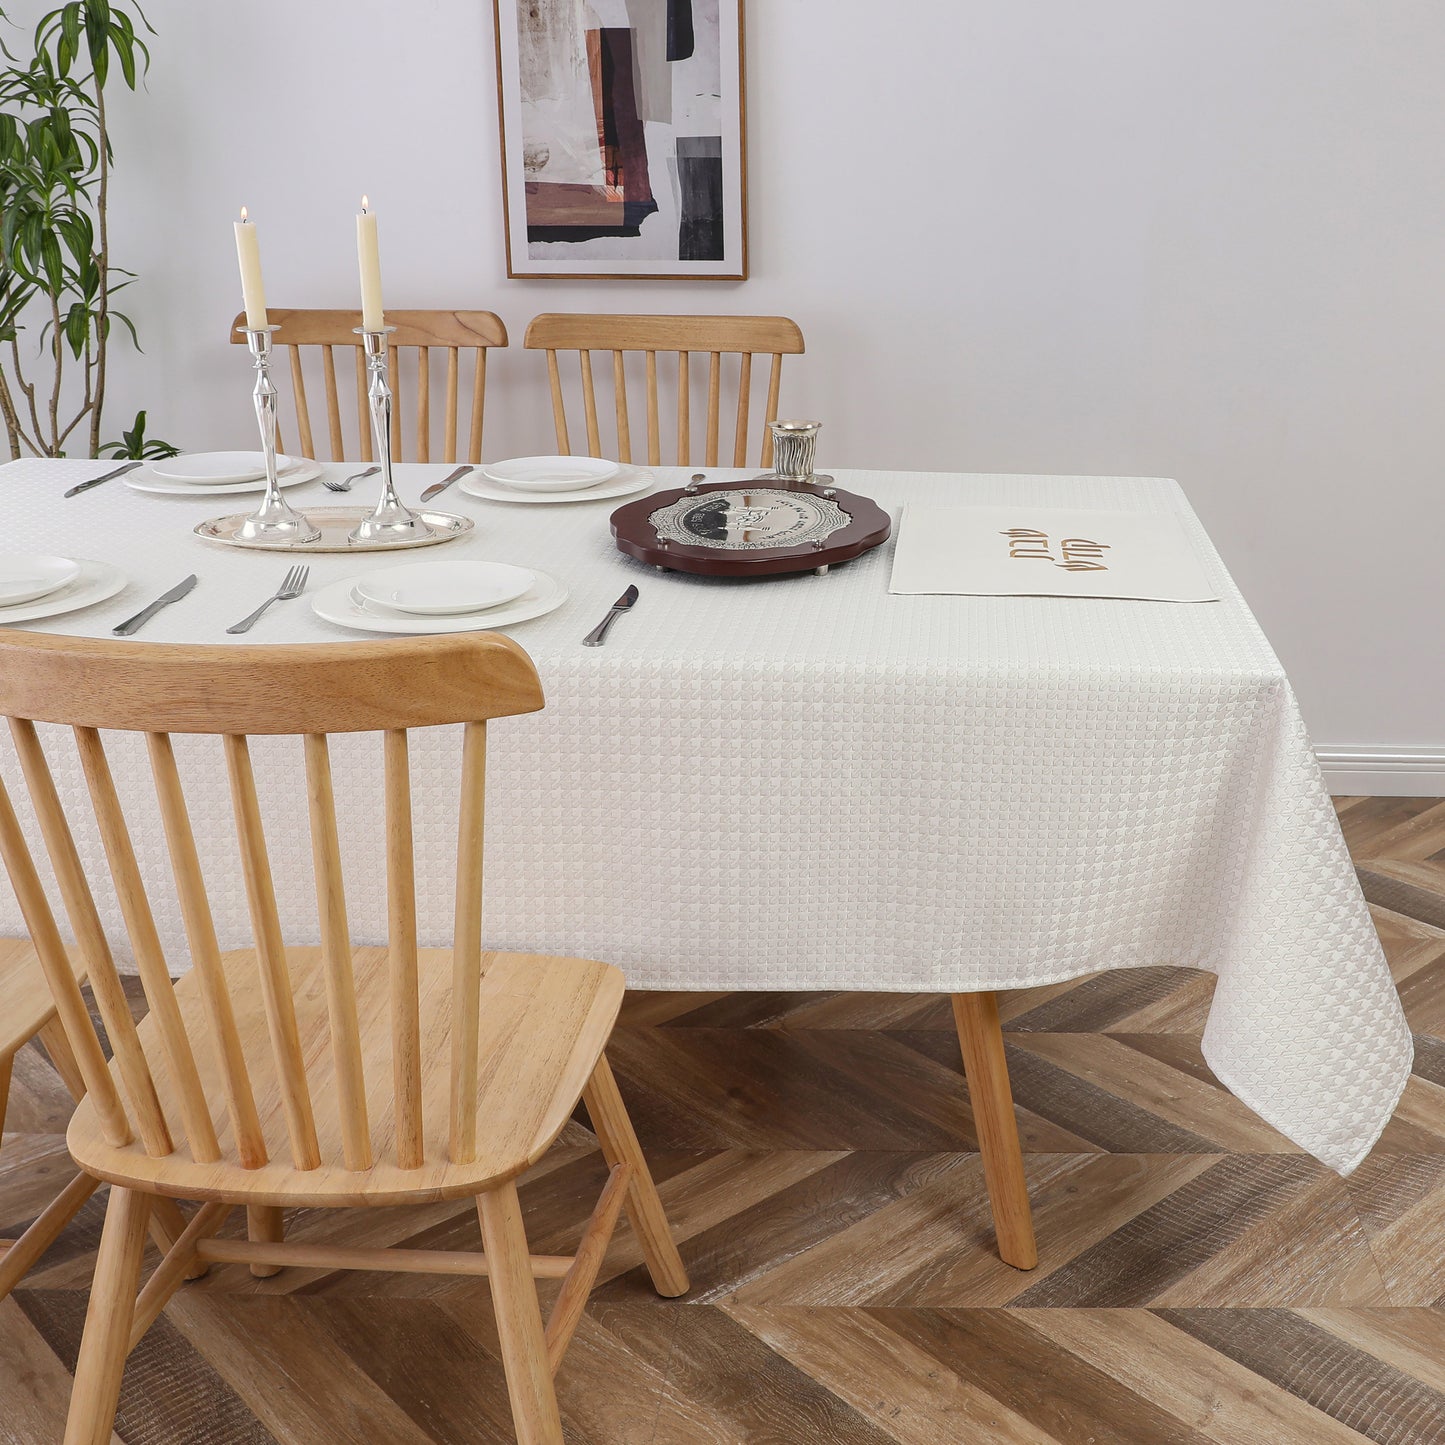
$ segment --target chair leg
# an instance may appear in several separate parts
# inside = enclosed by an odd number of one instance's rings
[[[188,1226],[188,1220],[174,1199],[153,1195],[151,1202],[151,1211],[148,1225],[151,1238],[162,1255],[169,1253]],[[208,1273],[209,1265],[204,1261],[194,1258],[188,1265],[184,1278],[189,1281],[204,1277]]]
[[[952,1005],[978,1137],[984,1173],[991,1206],[1000,1257],[1015,1268],[1032,1270],[1039,1262],[995,993],[953,994]]]
[[[112,1432],[133,1318],[151,1202],[149,1195],[114,1186],[110,1195],[72,1391],[64,1445],[108,1445]]]
[[[38,1036],[51,1062],[77,1104],[86,1092],[83,1075],[58,1017],[54,1017],[39,1029]]]
[[[37,1035],[52,1063],[74,1100],[79,1103],[86,1091],[83,1076],[59,1018],[54,1016],[40,1028]],[[187,1221],[175,1201],[168,1198],[153,1197],[149,1222],[151,1236],[162,1254],[167,1253],[186,1228]],[[204,1261],[193,1261],[185,1278],[191,1280],[202,1277],[209,1271]]]
[[[0,1255],[0,1301],[5,1298],[29,1269],[33,1266],[70,1222],[99,1186],[100,1181],[80,1172],[35,1220],[25,1232]]]
[[[518,1196],[515,1184],[510,1181],[479,1196],[477,1205],[512,1412],[518,1445],[563,1445],[563,1433]]]
[[[279,1243],[284,1241],[284,1216],[282,1208],[277,1206],[247,1206],[248,1237],[252,1242]],[[279,1274],[284,1266],[258,1263],[250,1265],[250,1272],[254,1278],[269,1278]]]
[[[13,1064],[13,1052],[0,1057],[0,1148],[3,1148],[3,1136]],[[19,1241],[0,1238],[0,1261],[4,1260],[9,1252],[15,1248]],[[4,1298],[7,1290],[0,1288],[0,1299]]]
[[[656,1291],[667,1298],[686,1294],[690,1282],[672,1234],[659,1196],[605,1054],[600,1058],[582,1097],[609,1168],[623,1161],[632,1167],[626,1207]]]
[[[3,1135],[4,1125],[8,1104],[8,1100],[13,1068],[14,1053],[13,1052],[0,1056],[0,1135]]]

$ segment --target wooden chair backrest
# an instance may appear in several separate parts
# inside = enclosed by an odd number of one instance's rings
[[[445,355],[441,420],[442,462],[457,461],[460,438],[459,396],[463,371],[470,367],[469,429],[465,461],[481,462],[488,348],[508,345],[506,327],[498,316],[488,311],[387,311],[385,320],[397,329],[389,340],[390,384],[393,392],[392,445],[394,460],[430,461],[436,419],[431,405],[433,352]],[[360,311],[273,309],[268,312],[271,323],[279,328],[273,340],[277,351],[288,350],[300,455],[317,456],[307,397],[303,348],[315,349],[325,396],[331,461],[373,460],[373,446],[366,392],[367,382],[361,339],[354,332],[360,324]],[[335,349],[348,348],[354,357],[356,434],[349,441],[344,423]],[[404,391],[415,391],[414,421],[403,424]],[[235,344],[245,344],[245,336],[236,329],[245,319],[238,313],[230,337]],[[409,458],[403,448],[404,442],[412,446]]]
[[[116,1061],[112,1077],[8,791],[0,781],[0,851],[106,1139],[117,1147],[139,1140],[153,1158],[187,1150],[198,1164],[222,1158],[223,1121],[229,1124],[228,1157],[251,1169],[270,1163],[258,1117],[257,1090],[243,1054],[171,734],[202,733],[221,737],[252,923],[275,1082],[286,1119],[292,1167],[308,1171],[321,1165],[313,1106],[248,744],[249,735],[302,734],[330,1030],[331,1064],[346,1169],[367,1170],[376,1160],[367,1102],[328,743],[330,734],[378,730],[383,734],[395,1164],[418,1169],[424,1160],[416,919],[407,730],[462,722],[448,1149],[451,1163],[472,1162],[476,1145],[477,1045],[486,720],[540,710],[544,701],[535,668],[518,644],[492,633],[369,643],[225,647],[126,643],[8,632],[0,636],[0,712],[8,721],[32,808]],[[182,1016],[102,739],[105,729],[144,733],[183,922],[204,1008],[204,1038]],[[70,727],[137,967],[156,1025],[149,1055],[138,1034],[35,723]],[[219,1062],[224,1098],[211,1107],[195,1064],[202,1051]],[[165,1067],[185,1138],[176,1137],[158,1100],[156,1065]]]
[[[610,352],[616,433],[616,461],[633,462],[632,429],[627,393],[627,354],[641,353],[646,412],[647,465],[663,464],[657,354],[676,353],[675,463],[694,464],[691,353],[708,354],[702,465],[719,466],[724,356],[737,356],[736,375],[729,380],[737,401],[732,426],[732,467],[747,466],[754,354],[772,357],[761,425],[760,464],[766,468],[772,463],[772,438],[767,425],[778,418],[782,357],[805,351],[801,329],[790,319],[772,316],[579,315],[550,313],[535,317],[525,333],[525,348],[546,350],[558,450],[571,455],[563,381],[557,351],[577,351],[588,454],[603,456],[592,357],[593,350]]]

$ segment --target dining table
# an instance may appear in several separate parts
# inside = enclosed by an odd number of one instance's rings
[[[92,558],[124,569],[124,590],[84,610],[14,626],[97,639],[191,572],[198,585],[139,630],[134,642],[260,647],[375,637],[319,618],[308,600],[322,586],[400,561],[479,558],[546,571],[568,590],[560,608],[505,629],[535,660],[547,697],[543,713],[494,723],[489,744],[486,946],[595,957],[622,966],[633,989],[972,992],[1033,987],[1109,970],[1179,964],[1217,975],[1202,1052],[1220,1082],[1302,1148],[1343,1174],[1357,1166],[1386,1124],[1410,1073],[1411,1037],[1288,678],[1179,485],[1169,479],[832,469],[839,487],[876,499],[897,526],[913,503],[1169,513],[1179,518],[1219,597],[1211,602],[889,593],[892,541],[829,571],[742,581],[662,571],[619,553],[608,526],[616,500],[547,505],[472,497],[455,485],[430,505],[472,518],[475,529],[441,546],[394,555],[312,554],[306,592],[274,605],[246,636],[225,631],[277,588],[294,557],[203,541],[192,529],[250,499],[141,494],[119,479],[66,498],[106,462],[26,459],[0,467],[4,550]],[[437,729],[413,742],[418,915],[424,945],[450,941],[458,730]],[[258,739],[253,748],[281,913],[295,943],[318,941],[299,739]],[[363,944],[386,940],[384,856],[368,839],[379,738],[339,737],[333,753],[353,937]],[[225,790],[211,788],[193,818],[222,948],[250,946],[250,922]],[[121,735],[110,753],[143,871],[163,880],[168,864],[141,738]],[[186,777],[224,776],[217,739],[177,739]],[[173,970],[189,965],[181,916],[158,895],[157,923]],[[299,509],[345,501],[321,486],[359,467],[325,464],[322,477],[286,492]],[[410,503],[450,466],[398,463],[397,488]],[[582,640],[630,584],[639,598],[596,648]],[[68,804],[86,797],[78,768],[55,748],[56,778]],[[24,932],[18,906],[0,882],[0,936]],[[89,872],[104,875],[99,836],[82,827],[77,840]],[[126,936],[114,897],[97,898],[119,956]],[[9,742],[0,746],[0,775],[23,797]],[[658,490],[684,484],[691,469],[652,468]],[[376,479],[357,483],[349,501],[374,502]],[[708,468],[709,482],[752,473]]]

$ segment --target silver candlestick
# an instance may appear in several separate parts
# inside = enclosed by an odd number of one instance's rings
[[[240,327],[246,337],[256,375],[253,400],[261,437],[266,474],[266,491],[260,505],[238,528],[237,535],[244,540],[261,540],[302,543],[316,540],[321,534],[306,518],[291,507],[280,490],[277,473],[275,400],[277,392],[269,376],[272,333],[279,328],[268,326],[263,328]]]
[[[362,338],[369,373],[368,398],[376,458],[380,463],[383,480],[381,497],[374,511],[351,532],[351,539],[360,542],[418,539],[431,535],[431,528],[402,503],[395,490],[392,473],[391,430],[393,396],[388,381],[387,336],[396,328],[384,327],[379,330],[356,329]]]

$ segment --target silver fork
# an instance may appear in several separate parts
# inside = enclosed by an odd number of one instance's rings
[[[274,601],[294,599],[303,592],[309,573],[309,566],[299,565],[293,567],[287,572],[279,589],[253,612],[240,622],[226,629],[228,634],[237,634],[247,632],[270,606]]]
[[[365,479],[380,472],[381,467],[376,465],[338,481],[329,478],[323,479],[324,487],[334,492],[345,492],[349,491],[353,482]]]

